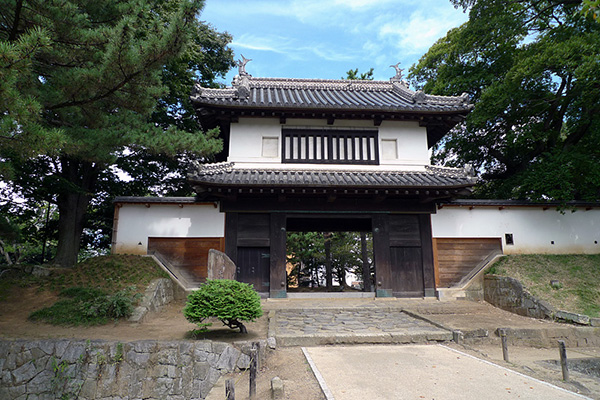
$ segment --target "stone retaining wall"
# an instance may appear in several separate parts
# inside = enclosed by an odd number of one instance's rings
[[[159,310],[163,306],[170,303],[175,298],[174,288],[174,284],[172,280],[167,278],[159,278],[151,282],[147,288],[141,301],[139,306],[136,307],[132,315],[128,320],[132,322],[142,322],[149,312],[154,312]]]
[[[222,374],[249,368],[251,343],[241,342],[234,346],[224,343],[205,341],[140,341],[130,342],[67,340],[5,340],[0,342],[0,399],[79,399],[83,400],[96,399],[106,400],[127,399],[169,399],[173,400],[204,399]],[[259,342],[259,353],[262,359],[265,355],[266,343]]]
[[[486,275],[484,278],[484,300],[497,307],[517,314],[534,318],[545,319],[554,319],[554,310],[552,306],[545,302],[537,299],[525,290],[520,282],[513,278],[494,275]]]

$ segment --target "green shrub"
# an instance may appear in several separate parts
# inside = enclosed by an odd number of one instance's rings
[[[124,289],[112,294],[108,294],[101,289],[81,287],[73,287],[64,289],[60,293],[61,299],[51,306],[34,312],[30,314],[29,318],[33,320],[39,320],[58,325],[92,325],[105,323],[110,319],[114,319],[131,316],[133,310],[134,304],[137,300],[138,295],[131,295],[131,288]]]
[[[211,324],[203,323],[207,318],[214,317],[219,319],[225,325],[233,329],[239,328],[241,333],[247,333],[247,330],[241,321],[253,321],[262,316],[262,310],[260,301],[260,297],[251,285],[232,280],[220,279],[222,280],[209,280],[197,290],[191,293],[188,297],[186,305],[183,312],[187,320],[198,325],[203,329]]]

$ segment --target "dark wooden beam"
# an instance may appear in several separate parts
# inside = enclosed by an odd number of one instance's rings
[[[435,271],[433,255],[431,219],[430,215],[426,214],[423,214],[419,216],[420,233],[421,238],[423,278],[424,288],[424,293],[425,297],[433,297],[436,295],[435,278]]]
[[[376,203],[372,201],[372,197],[356,198],[343,197],[338,194],[334,203],[328,202],[327,195],[323,197],[288,196],[280,201],[280,197],[273,197],[261,198],[241,196],[235,201],[230,201],[226,199],[221,201],[221,209],[225,212],[249,212],[288,211],[292,212],[307,211],[325,212],[329,213],[342,212],[390,212],[415,213],[436,213],[435,202],[424,203],[420,203],[418,199],[405,199],[388,197],[380,203]]]
[[[238,214],[229,212],[225,214],[225,252],[229,258],[233,261],[234,264],[237,263],[237,242]]]
[[[287,297],[286,286],[286,239],[287,235],[286,230],[286,215],[282,213],[271,213],[270,216],[270,298],[283,298]]]

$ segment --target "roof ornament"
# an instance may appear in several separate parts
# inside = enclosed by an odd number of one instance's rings
[[[403,75],[402,77],[402,72],[405,70],[398,67],[401,63],[402,62],[398,62],[398,63],[394,65],[390,65],[389,67],[394,68],[396,71],[396,75],[390,79],[393,81],[395,80],[402,81]]]
[[[409,90],[409,85],[407,81],[403,79],[403,73],[404,69],[403,69],[398,66],[402,63],[398,61],[398,63],[394,65],[390,65],[390,67],[395,69],[396,71],[396,75],[391,78],[390,79],[390,80],[394,86],[398,86],[405,90]]]
[[[468,163],[464,165],[463,170],[467,177],[472,178],[477,176],[477,174],[473,165],[469,163]]]
[[[252,61],[252,59],[246,59],[242,54],[241,56],[241,60],[238,60],[236,63],[238,67],[238,75],[241,77],[247,76],[251,76],[251,75],[247,73],[245,68],[246,64],[250,61]]]

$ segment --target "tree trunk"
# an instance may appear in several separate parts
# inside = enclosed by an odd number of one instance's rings
[[[54,263],[64,267],[72,267],[76,264],[79,251],[81,238],[84,227],[87,208],[93,196],[93,191],[98,175],[98,167],[91,163],[72,159],[67,157],[61,157],[61,177],[63,181],[63,189],[57,194],[57,204],[59,213],[58,230],[58,244]]]

